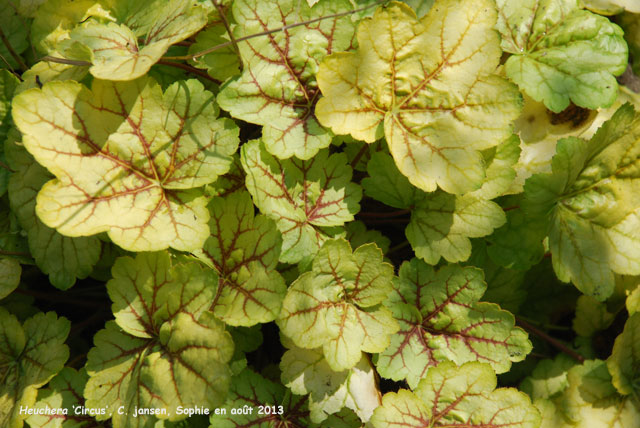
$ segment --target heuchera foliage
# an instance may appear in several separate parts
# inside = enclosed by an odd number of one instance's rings
[[[640,8],[629,0],[2,0],[0,7],[0,428],[69,428],[368,427],[638,428],[640,413],[640,76]]]

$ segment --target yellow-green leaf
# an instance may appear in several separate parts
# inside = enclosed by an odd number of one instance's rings
[[[479,188],[485,176],[484,160],[480,151],[496,146],[511,134],[510,124],[519,114],[521,101],[517,88],[504,79],[493,74],[499,63],[501,54],[498,35],[495,31],[496,13],[493,2],[487,0],[477,1],[445,0],[439,2],[419,21],[409,6],[396,2],[377,10],[373,17],[362,20],[358,29],[358,49],[354,52],[332,54],[321,63],[318,73],[318,84],[324,96],[317,104],[316,114],[320,122],[338,134],[348,134],[370,143],[385,135],[398,169],[416,186],[426,191],[432,191],[439,187],[450,193],[465,193]]]

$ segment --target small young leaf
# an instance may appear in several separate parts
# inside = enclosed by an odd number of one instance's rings
[[[317,103],[316,114],[320,123],[331,128],[337,134],[350,134],[355,138],[371,143],[384,135],[399,170],[418,188],[430,192],[439,187],[447,192],[460,194],[479,189],[485,176],[485,165],[480,151],[496,146],[511,135],[510,123],[518,116],[521,100],[515,87],[502,78],[492,74],[499,63],[500,52],[498,35],[494,29],[496,15],[493,3],[487,0],[465,3],[464,8],[455,0],[440,1],[421,21],[407,5],[395,2],[384,8],[378,8],[373,17],[362,20],[358,28],[358,49],[354,52],[332,54],[323,60],[318,71],[318,84],[324,96]]]
[[[389,310],[380,304],[391,290],[392,266],[382,261],[382,252],[373,244],[367,244],[356,249],[353,253],[347,241],[341,239],[327,241],[314,260],[312,270],[303,274],[290,286],[284,301],[281,314],[277,322],[283,334],[291,338],[297,346],[307,349],[321,347],[328,364],[336,372],[354,367],[361,360],[362,352],[381,352],[388,346],[390,335],[397,331],[398,327]]]
[[[280,363],[281,377],[283,384],[291,389],[294,394],[303,395],[309,395],[308,404],[310,411],[310,417],[313,422],[319,423],[346,407],[353,410],[363,422],[368,422],[375,408],[380,405],[380,393],[377,387],[373,368],[367,357],[363,356],[355,366],[347,370],[337,372],[331,369],[324,356],[321,348],[311,349],[303,349],[294,347],[285,352]]]
[[[481,270],[471,267],[461,267],[457,265],[448,265],[436,271],[425,263],[415,258],[401,266],[398,277],[394,282],[394,288],[385,303],[392,311],[394,316],[400,323],[400,331],[392,336],[390,346],[377,357],[376,364],[381,375],[394,380],[406,379],[410,387],[414,388],[431,368],[446,360],[460,364],[470,361],[488,362],[497,373],[508,372],[512,362],[523,360],[532,348],[524,330],[514,326],[515,322],[513,315],[492,303],[478,302],[486,288]]]
[[[565,282],[573,282],[579,290],[602,301],[612,294],[614,287],[614,273],[635,275],[640,273],[640,254],[635,250],[640,244],[640,194],[636,188],[640,179],[637,166],[639,160],[640,142],[640,118],[629,104],[618,109],[613,117],[602,126],[590,141],[570,138],[560,140],[553,161],[551,174],[537,174],[528,179],[525,185],[525,198],[522,208],[532,220],[549,222],[549,245],[552,255],[553,267],[559,279]]]
[[[275,269],[279,258],[282,239],[274,221],[262,215],[254,216],[254,207],[249,194],[245,191],[239,191],[222,198],[214,198],[209,207],[211,218],[208,224],[212,234],[205,242],[203,249],[195,251],[196,255],[219,274],[217,294],[211,306],[213,313],[221,320],[230,325],[250,326],[260,322],[271,322],[278,316],[286,290],[284,279]]]
[[[552,111],[559,112],[565,109],[571,101],[579,106],[592,109],[610,106],[617,96],[617,83],[614,76],[623,73],[627,63],[627,49],[622,30],[606,18],[580,9],[578,0],[526,0],[515,2],[507,0],[497,0],[499,15],[497,27],[502,36],[502,50],[512,54],[505,63],[506,75],[535,100],[543,102]]]
[[[497,381],[494,373],[488,365],[475,362],[467,363],[459,367],[452,363],[446,362],[430,371],[413,392],[403,389],[385,394],[382,403],[374,412],[371,422],[372,428],[383,428],[404,427],[408,428],[431,427],[449,427],[462,426],[471,428],[497,426],[507,428],[538,428],[541,416],[524,393],[511,388],[496,388]]]
[[[0,426],[8,428],[21,428],[27,415],[19,411],[22,406],[31,407],[36,403],[37,389],[44,385],[62,369],[69,355],[68,347],[64,343],[70,330],[70,322],[63,318],[58,318],[54,312],[39,313],[28,319],[21,325],[15,316],[0,307]]]
[[[72,236],[90,235],[106,231],[115,244],[132,251],[149,251],[171,247],[185,251],[200,248],[208,234],[206,200],[201,190],[196,188],[213,181],[228,170],[238,143],[238,129],[229,119],[217,119],[218,110],[213,103],[213,96],[197,81],[176,82],[162,94],[160,86],[148,77],[131,82],[117,83],[94,80],[92,91],[75,82],[50,82],[41,89],[30,89],[14,97],[13,118],[23,134],[25,147],[58,178],[47,183],[39,193],[36,211],[41,220],[61,233]]]
[[[346,50],[352,46],[356,24],[346,15],[291,28],[262,37],[257,37],[238,44],[244,65],[243,74],[224,86],[218,98],[219,105],[236,118],[263,125],[263,141],[268,152],[283,159],[295,156],[301,159],[310,159],[320,150],[330,145],[333,134],[318,124],[313,112],[319,93],[315,77],[320,60],[330,52]],[[320,0],[312,9],[305,1],[291,0],[270,1],[250,0],[236,0],[233,5],[233,14],[237,24],[233,35],[238,38],[305,21],[351,10],[352,6],[348,0]]]
[[[243,145],[241,159],[246,175],[246,185],[253,198],[254,202],[261,212],[274,220],[283,237],[283,243],[280,261],[287,263],[310,262],[324,242],[334,236],[343,233],[343,223],[354,220],[354,214],[360,210],[359,202],[362,194],[360,186],[351,182],[352,170],[346,162],[346,156],[342,154],[329,155],[328,150],[322,150],[313,158],[307,161],[295,159],[281,160],[269,154],[261,142],[255,140]]]

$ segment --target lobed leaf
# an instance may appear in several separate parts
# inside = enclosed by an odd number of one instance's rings
[[[377,387],[374,369],[366,356],[362,356],[356,365],[349,369],[336,372],[330,366],[324,356],[322,348],[304,349],[295,346],[284,353],[280,365],[282,382],[295,394],[302,395],[309,395],[308,400],[311,421],[319,423],[344,408],[352,409],[362,422],[367,422],[373,413],[374,409],[380,405],[380,393]]]
[[[362,352],[381,352],[388,346],[390,337],[399,328],[389,310],[380,305],[391,289],[392,266],[382,261],[382,252],[373,244],[362,245],[353,252],[347,241],[341,239],[327,241],[313,261],[312,270],[303,274],[290,286],[284,301],[278,324],[283,334],[291,338],[296,346],[307,349],[322,347],[323,353],[329,366],[336,372],[354,367],[361,360]]]
[[[23,426],[23,422],[27,415],[19,413],[22,406],[31,407],[36,403],[37,389],[44,385],[62,369],[69,355],[68,347],[64,343],[70,330],[70,322],[64,318],[58,318],[54,312],[36,314],[28,319],[21,325],[16,317],[0,306],[0,426],[11,428],[19,428]]]
[[[449,265],[436,270],[415,258],[401,266],[398,277],[394,282],[394,288],[385,302],[400,324],[400,331],[392,336],[390,346],[379,354],[375,361],[380,375],[395,380],[406,379],[410,387],[415,388],[420,380],[428,374],[430,369],[446,361],[452,361],[458,364],[474,361],[489,363],[498,374],[509,370],[512,362],[523,360],[532,347],[524,331],[515,326],[514,316],[492,303],[478,302],[486,289],[481,270],[471,267],[461,267],[457,265]]]
[[[197,81],[176,82],[162,94],[160,86],[148,77],[133,82],[117,83],[94,80],[92,91],[75,82],[50,82],[41,89],[30,89],[18,95],[13,101],[13,117],[24,136],[24,145],[42,165],[49,169],[57,178],[47,183],[39,193],[36,211],[41,220],[61,233],[72,236],[90,235],[106,231],[115,244],[132,251],[149,251],[171,247],[186,251],[200,247],[206,238],[208,215],[203,191],[196,188],[213,181],[228,170],[238,143],[238,129],[230,120],[217,118],[218,111],[213,103],[213,96]]]
[[[512,54],[505,63],[505,74],[533,99],[544,102],[547,108],[555,112],[560,112],[569,106],[570,101],[579,106],[592,109],[610,106],[615,100],[617,93],[617,84],[614,76],[623,73],[627,63],[627,49],[622,30],[606,18],[581,9],[577,0],[526,0],[518,2],[496,0],[499,13],[497,27],[502,37],[502,50]]]
[[[218,275],[218,290],[211,306],[213,313],[226,324],[248,326],[261,322],[271,322],[278,316],[286,290],[284,279],[276,269],[282,243],[282,239],[274,221],[262,215],[254,216],[254,208],[250,195],[244,191],[238,191],[223,198],[214,198],[209,207],[211,217],[209,224],[211,234],[205,243],[203,249],[195,252],[196,256],[214,269]]]
[[[511,388],[496,388],[497,381],[494,373],[488,365],[475,362],[467,363],[459,367],[452,363],[446,362],[430,371],[413,392],[403,389],[385,394],[382,401],[382,405],[375,410],[370,424],[375,428],[408,427],[488,427],[493,426],[527,428],[537,428],[540,423],[540,415],[525,394]]]
[[[224,85],[218,97],[219,105],[234,117],[263,126],[262,139],[268,152],[275,156],[284,159],[294,156],[305,160],[310,159],[320,150],[330,145],[333,134],[318,123],[313,113],[319,94],[316,78],[318,64],[324,56],[335,51],[347,50],[352,46],[356,24],[347,15],[313,22],[247,40],[237,46],[244,65],[242,75]],[[290,25],[352,10],[350,2],[346,0],[319,0],[312,8],[305,2],[294,0],[282,0],[275,2],[267,2],[256,0],[238,0],[233,3],[233,15],[237,24],[233,32],[236,39]]]
[[[640,314],[635,313],[628,318],[625,324],[623,332],[616,338],[611,355],[607,360],[607,366],[612,378],[612,382],[620,394],[625,395],[633,394],[637,397],[640,392]]]
[[[579,290],[602,301],[612,294],[614,286],[614,273],[634,275],[640,273],[640,256],[634,251],[640,238],[638,234],[640,227],[638,213],[640,202],[636,188],[638,184],[638,160],[640,120],[629,104],[620,108],[613,117],[602,126],[589,142],[574,138],[560,139],[552,164],[552,174],[537,174],[528,179],[525,185],[524,211],[534,220],[548,222],[549,246],[556,275],[564,282],[573,282]]]
[[[419,21],[409,6],[394,2],[376,11],[373,17],[362,20],[358,28],[358,49],[354,52],[332,54],[324,59],[318,71],[318,84],[324,96],[318,102],[316,114],[321,124],[330,128],[337,134],[347,134],[370,143],[385,136],[398,169],[418,188],[431,193],[438,187],[447,192],[460,194],[479,189],[486,174],[481,151],[495,146],[510,135],[510,123],[518,116],[521,101],[517,90],[505,80],[492,74],[499,63],[500,53],[498,35],[493,28],[496,18],[494,4],[488,1],[443,0]]]
[[[347,164],[345,154],[329,154],[328,150],[322,150],[313,158],[307,161],[295,159],[280,160],[268,153],[261,141],[255,140],[243,145],[241,159],[246,175],[246,186],[253,198],[254,202],[263,214],[275,220],[277,227],[282,234],[283,242],[280,261],[286,263],[310,262],[326,240],[343,233],[342,224],[354,220],[354,214],[358,212],[362,192],[360,186],[351,182],[352,170]]]

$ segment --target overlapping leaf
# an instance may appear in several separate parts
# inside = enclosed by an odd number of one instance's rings
[[[282,239],[274,221],[262,215],[254,216],[254,207],[249,194],[243,191],[233,193],[224,198],[215,198],[210,205],[211,218],[209,224],[211,235],[205,243],[203,249],[196,252],[197,256],[215,269],[219,276],[217,293],[211,308],[215,315],[227,324],[248,326],[260,322],[271,322],[278,316],[286,290],[284,279],[275,269],[279,258]]]
[[[451,262],[466,261],[471,254],[471,243],[469,238],[486,236],[505,222],[505,216],[499,205],[483,197],[495,197],[509,186],[509,177],[513,177],[513,170],[509,167],[515,162],[515,158],[505,161],[501,155],[495,156],[488,169],[495,179],[487,181],[483,187],[469,194],[458,196],[439,191],[432,193],[426,193],[412,186],[407,178],[399,172],[390,156],[383,153],[374,153],[366,168],[370,176],[362,181],[366,194],[392,207],[403,209],[411,209],[411,219],[406,229],[405,233],[415,252],[416,256],[432,264],[436,264],[442,257]]]
[[[327,239],[343,233],[343,223],[354,220],[354,214],[358,212],[362,192],[360,186],[351,182],[352,171],[344,154],[329,155],[328,150],[322,150],[313,158],[307,161],[295,159],[280,160],[269,154],[258,139],[243,145],[241,161],[246,174],[246,185],[253,198],[254,202],[261,212],[274,220],[283,237],[283,243],[280,261],[288,263],[309,262]]]
[[[606,304],[598,301],[594,297],[582,295],[578,299],[576,306],[575,315],[573,322],[573,330],[579,335],[585,337],[590,337],[599,331],[604,330],[614,321],[616,314],[608,311]]]
[[[20,282],[21,271],[22,272],[20,263],[17,260],[9,258],[0,258],[0,300],[5,298],[17,288]]]
[[[574,138],[560,140],[553,161],[551,174],[537,174],[528,179],[525,185],[524,211],[534,220],[548,221],[549,246],[551,251],[554,269],[559,279],[565,282],[573,282],[580,291],[603,301],[614,291],[614,273],[634,275],[640,273],[640,254],[637,250],[640,240],[640,199],[637,190],[640,177],[638,170],[640,143],[640,119],[629,104],[620,108],[613,117],[602,126],[589,142]]]
[[[158,415],[162,419],[178,420],[186,416],[176,414],[177,407],[203,406],[213,408],[223,403],[230,380],[230,370],[227,364],[233,355],[233,343],[223,324],[207,311],[215,290],[215,279],[196,262],[176,263],[166,252],[156,253],[139,253],[135,259],[128,257],[118,258],[112,270],[114,278],[106,284],[112,301],[116,320],[107,322],[105,329],[98,332],[94,339],[95,347],[88,353],[86,369],[90,377],[84,392],[87,407],[107,408],[107,414],[96,418],[102,420],[112,417],[113,427],[152,427],[155,421],[151,416],[133,417],[135,407],[164,409],[166,415]],[[124,409],[123,415],[116,411],[121,405]]]
[[[0,9],[0,29],[4,37],[0,45],[0,66],[3,67],[7,66],[11,69],[20,70],[22,64],[24,64],[24,60],[20,58],[21,65],[13,55],[19,55],[26,51],[29,45],[28,36],[28,25],[26,25],[26,20],[18,15],[16,8],[7,6]],[[10,52],[7,44],[10,46],[13,53]]]
[[[317,66],[324,56],[333,52],[346,50],[352,46],[356,24],[345,15],[303,25],[244,41],[239,47],[244,66],[242,75],[225,86],[218,97],[219,104],[233,116],[246,121],[263,125],[263,140],[267,151],[280,158],[296,157],[309,160],[321,149],[329,146],[333,134],[318,123],[313,113],[319,93],[316,81]],[[289,0],[267,2],[256,0],[236,0],[233,5],[233,14],[237,25],[234,32],[236,39],[320,17],[347,12],[353,8],[348,0],[320,0],[311,8],[305,1]]]
[[[59,289],[67,289],[74,285],[76,278],[86,278],[100,258],[101,244],[97,237],[67,237],[42,223],[36,215],[36,197],[38,192],[44,184],[53,178],[51,174],[31,157],[21,144],[17,143],[14,138],[9,138],[5,145],[8,160],[13,170],[9,183],[9,198],[11,206],[23,229],[27,232],[28,248],[36,263],[42,272],[49,275],[49,281]]]
[[[582,0],[582,3],[591,10],[597,13],[608,15],[613,15],[621,12],[625,10],[635,13],[640,13],[640,5],[633,0]]]
[[[69,34],[70,40],[60,44],[60,49],[65,55],[74,59],[85,59],[92,63],[90,71],[93,76],[100,79],[119,80],[132,80],[142,76],[149,71],[150,67],[158,61],[171,45],[189,37],[207,24],[207,8],[202,4],[188,0],[145,0],[134,2],[128,1],[112,2],[111,10],[116,22],[107,22],[91,19],[76,27]],[[142,44],[138,43],[138,38],[142,39]]]
[[[329,368],[337,372],[354,367],[361,360],[362,352],[381,352],[388,346],[391,334],[397,331],[398,326],[390,311],[381,304],[391,290],[392,266],[382,261],[382,252],[373,244],[366,244],[353,251],[347,241],[340,239],[327,241],[314,260],[312,270],[303,274],[289,287],[278,322],[283,334],[291,338],[297,347],[308,349],[321,347]]]
[[[560,112],[569,106],[570,101],[579,106],[593,109],[613,104],[617,93],[617,84],[614,76],[623,73],[627,63],[627,49],[621,29],[606,18],[581,9],[577,0],[528,0],[516,2],[505,0],[497,0],[499,15],[497,27],[502,36],[502,50],[513,54],[505,63],[506,75],[535,100],[542,101],[551,111]]]
[[[414,388],[431,368],[447,360],[460,364],[470,361],[488,362],[497,373],[509,371],[512,362],[523,360],[532,348],[524,331],[514,326],[515,322],[513,315],[492,303],[478,302],[486,288],[481,270],[471,267],[461,267],[457,265],[448,265],[436,271],[417,258],[400,266],[399,276],[394,282],[394,289],[385,303],[392,311],[394,316],[400,323],[400,331],[392,336],[390,346],[377,357],[376,364],[381,375],[394,380],[406,379],[410,387]]]
[[[27,419],[27,423],[33,428],[76,428],[96,426],[96,422],[92,415],[88,414],[76,414],[75,410],[80,406],[84,406],[83,391],[88,378],[87,374],[84,370],[78,371],[69,367],[64,367],[50,382],[48,388],[41,390],[38,396],[38,400],[33,407],[36,409],[47,409],[57,411],[68,410],[66,415],[59,414],[53,415],[30,415]],[[95,409],[96,412],[102,409]]]
[[[612,382],[620,394],[626,395],[633,394],[637,397],[640,393],[640,313],[635,313],[627,319],[623,332],[616,338],[613,349],[612,354],[607,361],[607,366],[612,378]]]
[[[282,381],[294,394],[303,395],[308,395],[308,406],[310,410],[310,419],[317,423],[326,420],[329,416],[338,412],[344,408],[352,409],[363,422],[368,422],[375,408],[380,405],[380,393],[376,384],[375,372],[367,357],[363,356],[355,366],[347,370],[337,372],[331,369],[324,356],[321,348],[311,349],[302,349],[295,346],[285,352],[280,363]]]
[[[23,426],[23,420],[28,416],[20,411],[21,406],[32,407],[36,402],[37,389],[45,384],[62,369],[69,355],[68,347],[64,343],[69,332],[70,325],[69,321],[63,318],[58,318],[54,312],[36,314],[21,325],[17,318],[0,306],[0,426],[8,428],[19,428]]]
[[[163,95],[159,86],[152,79],[144,78],[132,82],[116,83],[94,80],[92,92],[76,82],[50,82],[41,89],[31,89],[18,95],[13,102],[13,118],[24,135],[23,143],[39,162],[58,178],[47,183],[39,193],[36,211],[41,220],[61,233],[73,236],[89,235],[106,231],[115,243],[128,250],[147,251],[171,247],[181,250],[192,250],[201,246],[208,234],[206,200],[201,190],[196,188],[213,181],[228,170],[238,143],[238,129],[229,119],[218,119],[212,95],[198,81],[175,82]]]
[[[318,84],[324,96],[318,103],[316,113],[320,122],[338,134],[350,134],[357,139],[372,142],[384,135],[398,168],[416,187],[433,192],[437,186],[448,192],[460,194],[479,189],[485,176],[485,165],[480,151],[495,146],[510,135],[510,123],[517,117],[520,107],[520,96],[515,87],[503,79],[493,74],[501,55],[498,35],[493,29],[496,19],[495,8],[492,1],[467,1],[448,0],[440,2],[420,21],[408,6],[397,3],[378,9],[372,18],[361,21],[358,30],[358,48],[356,52],[332,54],[323,61],[318,72]]]
[[[496,376],[488,365],[474,362],[467,363],[458,368],[454,363],[446,362],[430,371],[413,392],[403,389],[385,394],[381,406],[375,410],[371,422],[372,427],[379,428],[404,427],[408,428],[429,427],[487,427],[496,426],[508,428],[538,428],[540,421],[540,416],[526,395],[514,389],[508,388],[495,389],[497,383]]]

